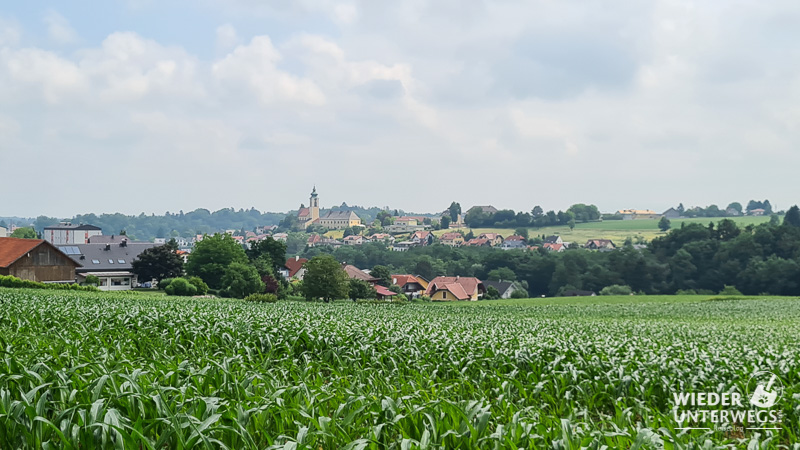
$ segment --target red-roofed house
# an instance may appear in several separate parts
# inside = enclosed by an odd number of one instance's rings
[[[491,246],[491,242],[489,239],[483,238],[474,238],[464,243],[465,246],[476,247],[487,246]]]
[[[344,236],[343,241],[345,245],[362,245],[364,242],[364,238],[361,236],[355,235],[351,235],[346,237],[345,238]]]
[[[491,246],[498,246],[503,243],[503,237],[500,235],[496,233],[483,233],[477,237],[479,238],[477,239],[485,239],[489,240]]]
[[[73,260],[56,247],[45,240],[35,239],[24,239],[5,237],[0,239],[0,275],[8,275],[27,280],[42,282],[54,282],[71,283],[75,282],[76,276],[75,269],[82,266]]]
[[[323,238],[319,235],[317,234],[313,234],[308,238],[307,242],[307,246],[312,247],[321,243]]]
[[[424,292],[428,284],[422,280],[412,275],[392,275],[392,284],[399,286],[401,289],[402,293],[413,297],[420,292]]]
[[[380,285],[375,285],[373,286],[376,292],[377,296],[378,299],[382,300],[386,300],[397,295],[398,294]]]
[[[409,240],[417,243],[421,246],[426,246],[432,244],[434,240],[433,234],[429,231],[415,231],[411,236]]]
[[[293,258],[289,258],[285,263],[284,268],[280,269],[280,273],[285,279],[296,278],[302,280],[305,273],[305,269],[304,264],[309,261],[304,258],[300,258],[298,255]]]
[[[476,301],[485,293],[485,288],[479,279],[472,277],[436,277],[430,283],[425,293],[433,300],[444,301],[461,301],[465,300]]]
[[[440,238],[440,244],[447,245],[453,247],[458,247],[464,244],[464,238],[462,234],[453,232],[449,232],[443,234]]]
[[[512,235],[504,239],[504,243],[506,241],[523,241],[527,240],[522,236],[518,235]]]
[[[545,243],[541,246],[545,249],[549,251],[562,252],[566,249],[564,244],[559,244]]]
[[[593,239],[588,241],[583,247],[587,249],[596,250],[607,249],[612,250],[616,248],[614,244],[611,240],[603,239]]]
[[[375,286],[380,279],[373,277],[360,269],[352,265],[345,264],[343,267],[349,278],[354,279],[365,281]]]

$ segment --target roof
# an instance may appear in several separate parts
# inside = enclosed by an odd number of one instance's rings
[[[473,277],[445,277],[441,276],[433,279],[430,283],[426,291],[426,295],[430,295],[438,290],[444,289],[449,291],[459,300],[470,298],[482,285],[481,281]]]
[[[354,241],[363,240],[363,237],[358,235],[351,235],[349,236],[345,237],[344,236],[343,241]]]
[[[431,235],[431,231],[416,231],[412,234],[411,239],[417,238],[420,239],[426,239]]]
[[[113,244],[120,244],[123,240],[129,243],[147,243],[143,241],[133,241],[125,235],[113,235],[109,236],[105,235],[97,235],[89,237],[89,243],[94,244],[104,244],[108,243]]]
[[[375,285],[374,288],[375,289],[377,294],[381,296],[388,297],[396,296],[398,294],[380,285]]]
[[[585,243],[585,248],[593,244],[594,246],[599,247],[603,247],[609,245],[609,244],[613,246],[614,245],[612,241],[607,239],[592,239],[587,241],[586,245]]]
[[[501,245],[502,248],[525,248],[526,244],[522,241],[518,240],[505,240]]]
[[[482,282],[488,291],[488,287],[493,287],[502,295],[509,289],[513,286],[513,282],[507,281],[500,281],[484,280]]]
[[[518,235],[511,235],[504,240],[507,241],[523,241],[526,239],[522,236]]]
[[[481,246],[488,245],[489,243],[489,239],[483,238],[475,238],[466,242],[467,247],[468,246]]]
[[[440,238],[440,240],[454,240],[460,238],[464,239],[463,238],[463,236],[459,233],[451,232],[447,232],[449,233],[444,233]]]
[[[298,212],[298,217],[305,217],[310,215],[310,213],[309,208],[300,208]]]
[[[10,266],[29,252],[42,245],[46,245],[51,247],[69,259],[68,255],[63,254],[59,249],[48,242],[40,239],[27,239],[7,237],[2,237],[0,240],[0,268],[6,268]],[[77,267],[81,264],[70,259]]]
[[[354,266],[350,265],[344,265],[343,269],[344,269],[350,279],[357,279],[369,282],[374,282],[379,281],[379,279],[371,276]]]
[[[331,220],[354,220],[359,219],[357,215],[352,211],[329,211],[320,219]]]
[[[322,237],[321,236],[316,234],[312,234],[308,239],[307,241],[309,244],[313,244],[318,243],[322,241]]]
[[[625,215],[653,215],[658,214],[654,211],[650,210],[648,210],[624,209],[626,210],[620,210],[616,213],[618,214]]]
[[[547,236],[544,241],[546,243],[548,243],[555,244],[560,237],[561,236],[554,235],[550,235],[552,236]]]
[[[296,275],[300,271],[303,266],[308,260],[304,258],[291,258],[286,261],[285,266],[289,271],[288,275],[290,278]]]
[[[543,243],[543,248],[553,251],[560,251],[564,248],[564,244],[563,244]]]
[[[99,231],[103,230],[99,227],[87,224],[82,224],[74,225],[70,223],[63,223],[61,224],[44,227],[44,230],[76,230]]]
[[[393,283],[402,288],[404,286],[409,283],[416,283],[422,285],[422,283],[418,280],[416,276],[412,275],[391,275],[392,281]]]
[[[479,235],[479,238],[486,238],[492,240],[493,240],[499,237],[500,238],[502,239],[502,236],[497,233],[483,233]]]
[[[83,266],[80,270],[82,272],[107,272],[128,271],[132,270],[132,261],[136,259],[144,250],[159,246],[153,243],[134,243],[128,242],[126,246],[122,246],[119,244],[79,244],[63,246],[58,247],[61,249],[68,249],[71,251],[65,251],[70,258]],[[120,264],[120,260],[125,261]]]

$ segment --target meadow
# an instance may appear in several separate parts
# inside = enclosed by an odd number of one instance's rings
[[[470,307],[452,307],[448,304],[377,304],[284,302],[261,304],[230,300],[191,299],[130,293],[98,293],[0,289],[0,448],[101,448],[170,449],[207,448],[281,449],[582,448],[800,448],[798,415],[800,303],[797,299],[763,298],[738,299],[700,296],[545,299],[469,303]],[[777,430],[743,431],[681,430],[672,413],[675,392],[726,392],[745,389],[751,373],[768,369],[779,375],[786,389],[775,407],[784,414]],[[694,427],[711,427],[707,421]]]

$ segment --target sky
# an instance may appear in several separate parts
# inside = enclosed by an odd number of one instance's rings
[[[752,1],[705,1],[401,0],[173,0],[43,1],[0,4],[0,215],[69,217],[87,212],[157,213],[229,207],[273,211],[296,209],[316,184],[322,208],[342,204],[398,208],[416,212],[439,212],[456,200],[465,208],[481,204],[528,211],[536,205],[558,210],[575,203],[596,204],[602,212],[626,208],[664,210],[679,203],[690,206],[769,199],[779,210],[800,202],[795,185],[800,156],[800,6],[796,0]]]

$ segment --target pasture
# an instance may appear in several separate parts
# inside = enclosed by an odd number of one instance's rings
[[[191,299],[128,293],[88,293],[0,289],[0,448],[167,448],[306,449],[559,448],[718,448],[723,445],[754,448],[789,448],[800,439],[798,416],[800,302],[794,299],[723,299],[703,296],[546,299],[470,303],[470,307],[451,307],[441,304],[377,304],[282,302],[261,305],[232,300]],[[779,375],[786,390],[774,408],[784,415],[775,430],[741,431],[715,428],[710,420],[691,425],[710,430],[683,430],[672,414],[674,393],[744,390],[752,373],[768,369]]]

